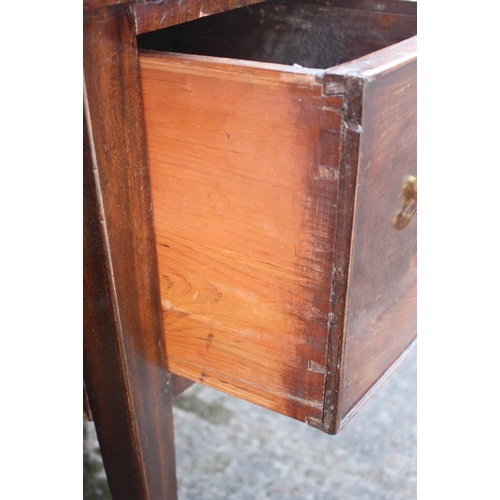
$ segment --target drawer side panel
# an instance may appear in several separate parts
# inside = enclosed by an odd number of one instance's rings
[[[169,371],[314,425],[321,421],[326,361],[326,342],[332,263],[333,214],[337,192],[342,100],[336,97],[325,99],[314,76],[304,71],[296,73],[195,56],[141,55],[141,72],[156,236]]]

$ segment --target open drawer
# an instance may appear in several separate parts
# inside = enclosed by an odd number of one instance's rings
[[[416,331],[416,179],[416,142],[416,4],[402,1],[283,0],[270,1],[140,36],[140,64],[157,249],[169,371],[305,422],[328,433],[336,433],[414,346]]]

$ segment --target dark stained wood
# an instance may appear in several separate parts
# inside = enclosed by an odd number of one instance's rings
[[[186,390],[194,384],[195,382],[180,376],[175,375],[171,375],[171,389],[173,398],[175,398],[182,394]]]
[[[335,213],[333,214],[335,231],[333,249],[333,264],[331,280],[331,298],[329,320],[326,335],[328,345],[323,410],[321,429],[328,433],[336,433],[339,426],[340,389],[343,379],[343,354],[345,343],[344,326],[347,305],[346,301],[351,251],[351,236],[354,214],[354,206],[357,172],[357,162],[359,149],[360,131],[358,126],[361,109],[363,88],[357,80],[337,79],[336,95],[343,96],[344,108],[343,121],[341,135],[342,139],[342,152],[339,167],[339,188]],[[324,82],[326,91],[328,82]]]
[[[107,7],[114,5],[122,4],[126,3],[130,3],[130,0],[83,0],[83,11],[87,11]]]
[[[220,14],[145,35],[139,38],[139,47],[156,50],[214,56],[291,65],[296,64],[311,68],[328,68],[379,50],[416,34],[417,22],[415,13],[400,13],[397,7],[410,2],[388,2],[397,12],[389,11],[389,6],[382,2],[378,5],[382,10],[364,9],[366,2],[349,1],[349,8],[343,3],[327,1],[281,0],[270,0],[261,4]]]
[[[136,30],[137,34],[146,33],[197,19],[230,10],[264,1],[263,0],[164,0],[162,1],[153,1],[139,2],[134,4],[134,11],[136,19]]]
[[[232,9],[264,1],[266,0],[83,0],[83,10],[87,11],[120,4],[133,4],[136,17],[138,18],[137,24],[141,29],[140,33],[146,32],[179,23],[190,21],[204,15],[208,15],[223,12]]]
[[[364,57],[336,67],[327,69],[324,76],[326,86],[325,90],[327,94],[336,94],[335,88],[338,81],[344,81],[347,76],[362,78],[361,79],[367,80],[373,76],[377,76],[390,71],[395,71],[409,62],[413,62],[417,56],[417,37],[413,36],[401,42],[371,54],[367,57]],[[331,89],[329,86],[331,81]]]
[[[340,421],[338,432],[349,422],[369,399],[392,374],[409,355],[417,345],[417,339],[415,338],[399,356],[394,363],[391,364],[386,370],[364,394],[362,398],[344,415]]]
[[[84,378],[112,494],[115,499],[176,499],[176,486],[170,376],[167,370],[151,211],[150,189],[147,166],[134,19],[126,4],[89,11],[84,14],[84,93],[85,123],[84,150]]]
[[[403,14],[417,17],[417,2],[412,0],[328,0],[291,0],[294,1],[299,1],[307,3],[324,5],[336,8],[343,8],[361,10],[368,10],[376,12],[386,12],[392,14]]]
[[[362,125],[365,130],[361,142],[357,197],[350,282],[348,295],[349,313],[347,324],[341,415],[342,419],[370,388],[399,357],[416,337],[416,260],[417,246],[416,217],[401,232],[394,228],[392,221],[402,205],[402,183],[409,174],[416,176],[416,61],[412,61],[369,82],[365,87]]]
[[[357,113],[347,118],[346,131],[353,131],[354,137],[344,137],[346,146],[357,140],[350,168],[357,172],[353,228],[351,238],[347,232],[345,238],[352,241],[349,277],[346,302],[346,317],[341,329],[334,332],[331,354],[342,352],[342,359],[338,362],[333,398],[325,403],[325,421],[335,433],[351,418],[378,385],[410,351],[416,337],[416,217],[402,231],[395,229],[392,222],[402,203],[402,183],[409,174],[416,176],[416,37],[364,59],[329,70],[325,78],[333,81],[325,86],[328,91],[339,92],[334,86],[356,86]],[[335,422],[328,419],[328,409],[332,405],[336,412]]]
[[[92,414],[89,401],[88,399],[88,395],[86,391],[85,385],[83,385],[83,416],[84,420],[91,421],[93,420]]]

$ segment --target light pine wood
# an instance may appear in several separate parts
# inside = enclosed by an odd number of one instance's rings
[[[326,360],[326,339],[332,259],[332,213],[338,180],[335,171],[339,158],[342,98],[325,99],[312,71],[271,65],[166,54],[143,54],[140,59],[162,300],[168,349],[168,368],[173,372],[302,420],[321,418]]]

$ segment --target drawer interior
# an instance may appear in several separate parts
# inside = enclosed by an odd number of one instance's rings
[[[405,1],[372,2],[365,0],[270,0],[259,4],[234,10],[220,14],[201,18],[197,20],[139,36],[138,41],[140,49],[144,49],[230,58],[322,69],[335,66],[363,56],[416,35],[417,28],[416,3]]]

